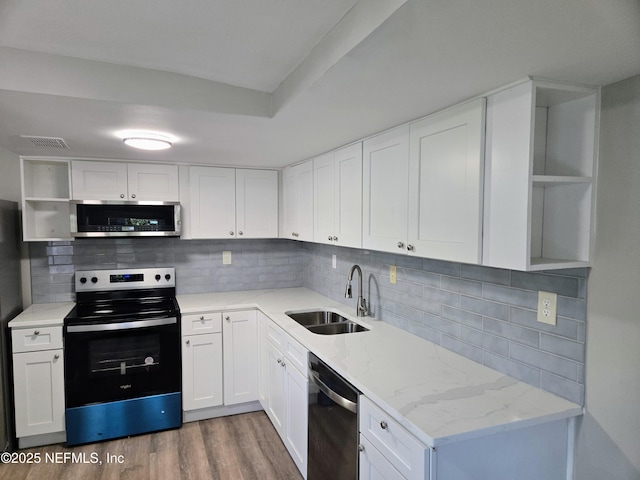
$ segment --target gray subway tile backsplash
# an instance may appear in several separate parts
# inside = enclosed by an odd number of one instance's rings
[[[541,272],[522,272],[376,252],[307,243],[303,247],[306,255],[304,286],[355,308],[355,299],[345,300],[343,294],[349,267],[356,262],[361,266],[365,279],[365,296],[374,309],[376,317],[525,382],[551,391],[579,404],[584,402],[584,367],[586,304],[585,296],[588,273],[587,268]],[[558,293],[558,313],[557,326],[538,323],[536,317],[538,290]],[[397,265],[398,282],[395,286],[389,282],[389,265]],[[331,267],[331,255],[337,255],[337,269]]]
[[[134,267],[175,266],[178,294],[303,286],[336,300],[355,310],[355,299],[344,299],[344,290],[348,270],[352,264],[360,264],[364,275],[364,294],[374,315],[382,320],[525,382],[552,392],[580,404],[584,403],[584,369],[587,269],[575,269],[549,272],[520,272],[378,252],[285,240],[183,240],[171,238],[80,239],[74,242],[31,243],[32,301],[38,303],[74,300],[74,274],[76,270]],[[538,289],[558,293],[558,325],[552,326],[536,322],[537,294]],[[232,265],[222,265],[223,250],[232,250]],[[397,265],[397,284],[390,284],[389,265]],[[337,255],[337,269],[332,268],[332,255]],[[352,287],[358,288],[356,278]]]

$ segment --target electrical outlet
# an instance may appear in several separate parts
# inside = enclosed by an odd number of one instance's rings
[[[230,251],[223,251],[222,257],[223,263],[223,265],[228,265],[232,263],[232,252]]]
[[[538,300],[538,304],[537,321],[545,324],[556,325],[557,307],[557,294],[543,291],[539,291]]]
[[[334,253],[332,256],[332,268],[335,269],[337,268],[337,257]]]
[[[389,272],[390,274],[390,283],[392,284],[396,284],[397,278],[396,266],[391,264]]]

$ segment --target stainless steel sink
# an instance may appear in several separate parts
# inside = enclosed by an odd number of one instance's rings
[[[315,311],[291,311],[284,313],[301,325],[305,327],[310,331],[317,334],[329,335],[367,331],[367,328],[344,317],[338,313],[328,310],[319,310]]]

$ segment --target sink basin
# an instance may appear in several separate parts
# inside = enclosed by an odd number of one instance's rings
[[[284,313],[301,325],[305,327],[310,331],[317,334],[329,335],[367,331],[367,328],[350,320],[335,312],[327,310],[319,310],[315,311],[291,311]]]
[[[326,324],[322,325],[308,326],[307,329],[313,333],[325,335],[330,335],[368,331],[368,329],[357,323],[347,320],[343,322]]]

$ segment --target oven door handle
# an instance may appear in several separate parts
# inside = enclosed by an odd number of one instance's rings
[[[150,319],[126,322],[99,324],[73,325],[67,326],[66,330],[70,333],[99,332],[104,331],[127,330],[174,324],[178,322],[176,317],[172,317],[170,318]]]
[[[334,391],[321,380],[319,374],[314,370],[310,367],[309,372],[311,376],[313,381],[319,389],[323,393],[337,404],[343,408],[353,413],[357,413],[357,404],[343,397]]]

